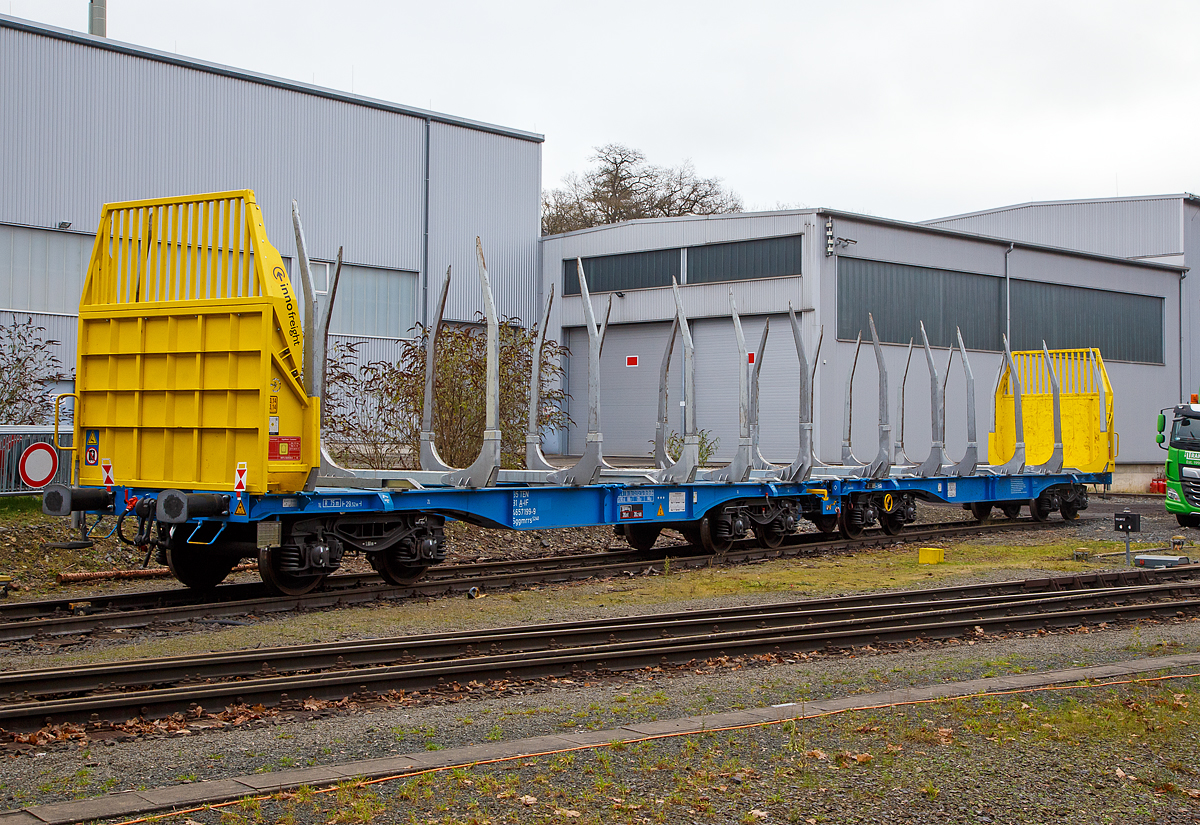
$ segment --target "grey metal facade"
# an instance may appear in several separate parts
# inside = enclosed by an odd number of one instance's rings
[[[1169,344],[1179,338],[1179,267],[1076,252],[1029,243],[1016,244],[971,234],[833,211],[811,210],[639,221],[543,238],[543,292],[552,283],[561,290],[565,265],[573,259],[803,234],[801,276],[683,285],[680,296],[693,323],[697,350],[698,422],[722,439],[718,460],[729,458],[737,441],[737,350],[729,313],[729,292],[735,295],[750,350],[755,350],[764,321],[771,319],[771,331],[762,365],[762,451],[778,463],[793,460],[797,442],[796,353],[785,314],[789,303],[798,310],[810,356],[824,330],[816,382],[815,420],[819,458],[828,462],[839,461],[847,375],[854,355],[853,335],[838,334],[847,313],[864,329],[867,309],[910,327],[900,343],[884,345],[893,409],[907,354],[907,341],[923,317],[942,348],[967,309],[989,303],[987,340],[971,344],[971,363],[976,379],[976,407],[985,455],[994,386],[1002,358],[989,343],[1009,322],[1018,341],[1046,339],[1053,347],[1077,346],[1076,336],[1101,338],[1120,317],[1096,316],[1094,330],[1042,310],[1034,318],[1029,303],[1066,288],[1102,292],[1146,312],[1153,304],[1160,316],[1157,346],[1161,364],[1106,359],[1116,398],[1116,427],[1123,436],[1121,463],[1157,461],[1152,429],[1157,406],[1148,388],[1172,388],[1179,382],[1179,353]],[[601,363],[605,448],[612,454],[646,455],[653,432],[658,370],[674,307],[669,288],[626,289],[624,297],[613,297],[613,313]],[[548,328],[573,349],[568,365],[569,412],[577,425],[558,447],[575,453],[581,448],[586,406],[586,349],[580,296],[567,296],[556,303]],[[899,294],[861,289],[858,295],[843,295],[839,290],[838,265],[885,274],[909,270],[958,273],[979,281],[986,294],[971,291],[931,294],[934,284],[909,284]],[[930,446],[929,381],[924,362],[915,358],[906,387],[905,436],[909,456],[923,456]],[[873,356],[863,353],[855,380],[853,442],[859,453],[873,453],[876,440],[877,374]],[[956,459],[965,446],[965,384],[957,359],[947,384],[947,448]],[[1019,275],[1011,320],[1005,317],[1002,299],[1006,257],[1011,280]],[[592,297],[598,315],[602,315],[613,292],[596,291]],[[943,347],[935,357],[944,373],[947,352]],[[639,355],[638,368],[625,367],[627,355]],[[827,228],[836,242],[826,255]],[[671,381],[673,392],[680,373],[675,365]],[[969,340],[980,330],[963,329]]]
[[[930,220],[925,225],[957,230],[1125,258],[1141,258],[1178,255],[1182,253],[1182,224],[1180,220],[1180,203],[1187,195],[1034,202]]]
[[[342,296],[337,332],[389,336],[426,316],[448,264],[456,271],[446,317],[469,322],[480,306],[474,237],[481,236],[503,313],[528,319],[535,314],[542,136],[278,79],[0,15],[0,141],[6,157],[0,177],[0,308],[75,313],[81,281],[77,263],[93,232],[105,202],[247,188],[255,190],[271,240],[287,259],[296,255],[290,215],[291,199],[300,202],[311,257],[318,262],[332,262],[340,245],[359,283]],[[400,321],[378,318],[378,297],[399,301]],[[69,232],[53,229],[69,221]]]
[[[1164,386],[1160,406],[1169,406],[1200,390],[1200,331],[1195,320],[1200,317],[1200,278],[1194,272],[1200,268],[1200,199],[1189,193],[1164,195],[1026,203],[931,220],[927,225],[1126,258],[1176,264],[1191,270],[1179,285],[1178,307],[1179,338],[1167,342],[1168,349],[1176,349],[1182,364],[1178,386],[1167,392]]]
[[[1013,350],[1039,349],[1044,342],[1052,349],[1098,347],[1108,360],[1164,364],[1164,327],[1163,298],[1156,296],[1034,281],[843,257],[837,267],[837,303],[838,339],[851,340],[869,329],[869,317],[873,317],[881,340],[892,344],[920,339],[920,320],[932,346],[952,347],[960,330],[967,348],[1000,353],[1006,331]],[[1011,302],[1005,294],[1011,288]]]

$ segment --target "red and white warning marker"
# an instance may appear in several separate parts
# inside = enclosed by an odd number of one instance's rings
[[[22,481],[31,488],[42,488],[52,481],[58,471],[58,457],[57,452],[53,446],[44,442],[37,442],[26,448],[19,459],[19,471]]]
[[[103,485],[110,490],[114,485],[113,466],[110,458],[103,458],[100,465],[103,476]]]
[[[234,513],[237,515],[245,515],[246,511],[242,501],[242,496],[246,489],[246,482],[248,470],[246,462],[239,462],[236,467],[235,472],[235,480],[234,489],[237,503]]]

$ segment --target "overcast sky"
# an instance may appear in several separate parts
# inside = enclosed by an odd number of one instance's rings
[[[753,209],[818,205],[914,221],[1023,201],[1200,191],[1200,4],[1193,2],[1025,2],[867,2],[657,2],[385,2],[381,0],[108,0],[108,36],[113,39],[460,116],[544,134],[543,187],[556,186],[565,173],[585,169],[593,147],[615,141],[638,149],[663,166],[691,160],[701,175],[721,177]],[[87,0],[0,0],[0,12],[77,30],[87,29]]]

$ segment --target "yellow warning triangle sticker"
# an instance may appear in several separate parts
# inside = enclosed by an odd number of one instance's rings
[[[664,514],[663,509],[661,503],[660,505],[657,514],[659,516],[663,516]]]
[[[239,499],[236,509],[234,514],[239,515],[247,515],[242,501]]]

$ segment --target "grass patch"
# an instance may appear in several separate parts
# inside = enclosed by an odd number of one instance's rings
[[[24,523],[30,515],[41,515],[41,496],[6,496],[0,498],[0,523],[11,522]]]
[[[906,812],[906,821],[1082,822],[1183,821],[1200,811],[1200,771],[1192,766],[1200,734],[1200,683],[1195,680],[1088,689],[1073,693],[1042,693],[876,710],[729,732],[717,732],[561,754],[544,761],[528,759],[424,775],[366,787],[347,781],[330,793],[281,795],[257,808],[235,806],[222,815],[228,825],[262,822],[366,823],[372,821],[435,823],[513,823],[574,821],[604,823],[894,821],[897,809]],[[191,816],[204,825],[216,825],[212,815],[201,811]],[[1022,776],[1022,782],[997,781],[1010,776]]]

